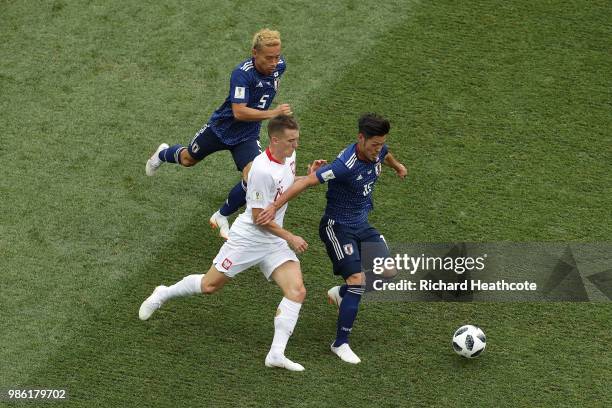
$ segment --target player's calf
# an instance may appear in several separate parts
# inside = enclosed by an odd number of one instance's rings
[[[219,290],[228,282],[229,278],[225,275],[216,269],[213,264],[201,281],[201,293],[206,294],[211,294],[216,292]]]
[[[192,156],[186,148],[184,148],[180,151],[179,156],[179,164],[180,164],[184,167],[190,167],[196,165],[200,160],[197,159]]]

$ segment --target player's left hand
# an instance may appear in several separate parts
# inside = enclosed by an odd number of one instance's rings
[[[301,237],[299,236],[293,235],[289,238],[288,242],[289,246],[297,253],[300,254],[306,251],[308,247],[308,245],[306,241]]]
[[[255,221],[256,226],[257,225],[263,225],[267,224],[274,219],[276,212],[276,208],[271,204],[266,208],[262,211],[260,213],[257,217]]]
[[[320,160],[316,160],[308,166],[307,175],[309,175],[314,172],[316,171],[322,166],[328,163],[327,162],[326,160],[318,159]]]
[[[403,164],[400,164],[395,170],[397,175],[401,178],[403,179],[407,176],[408,172],[406,168]]]

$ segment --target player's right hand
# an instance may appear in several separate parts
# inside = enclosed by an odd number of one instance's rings
[[[276,115],[292,115],[292,113],[293,113],[289,104],[281,104],[275,109]]]
[[[328,161],[321,159],[313,161],[313,163],[308,165],[307,174],[308,175],[309,175],[313,172],[317,171],[320,167],[328,163],[326,162]]]
[[[294,235],[289,239],[288,243],[291,248],[297,253],[300,254],[304,252],[305,252],[308,247],[307,243],[304,239],[299,236]]]

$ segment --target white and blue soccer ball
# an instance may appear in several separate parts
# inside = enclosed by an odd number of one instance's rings
[[[452,345],[455,352],[461,356],[468,358],[474,358],[479,356],[484,350],[486,346],[486,338],[483,330],[478,327],[471,325],[464,325],[456,330],[452,339]]]

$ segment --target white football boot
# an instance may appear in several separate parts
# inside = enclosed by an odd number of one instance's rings
[[[163,162],[159,158],[159,153],[163,150],[169,148],[169,145],[165,143],[161,143],[155,152],[148,160],[145,167],[145,171],[147,176],[154,176],[156,172]]]
[[[271,368],[275,367],[280,368],[284,368],[290,371],[303,371],[305,370],[303,366],[290,360],[283,355],[275,355],[269,352],[265,360],[265,366]]]
[[[141,305],[139,311],[139,316],[140,320],[148,320],[154,312],[162,306],[163,302],[160,297],[159,293],[168,287],[161,285],[155,288],[153,292]]]
[[[339,356],[345,362],[353,364],[357,364],[361,362],[360,358],[352,351],[348,343],[344,343],[338,347],[334,347],[332,342],[331,351],[335,354]]]
[[[335,286],[333,287],[327,291],[328,301],[329,304],[333,304],[337,306],[339,308],[342,301],[342,297],[341,297],[339,292],[340,290],[340,286]]]
[[[227,240],[229,237],[229,232],[230,228],[229,223],[227,217],[221,215],[219,211],[216,211],[211,217],[209,221],[210,226],[214,229],[219,228],[219,234],[223,239]]]

